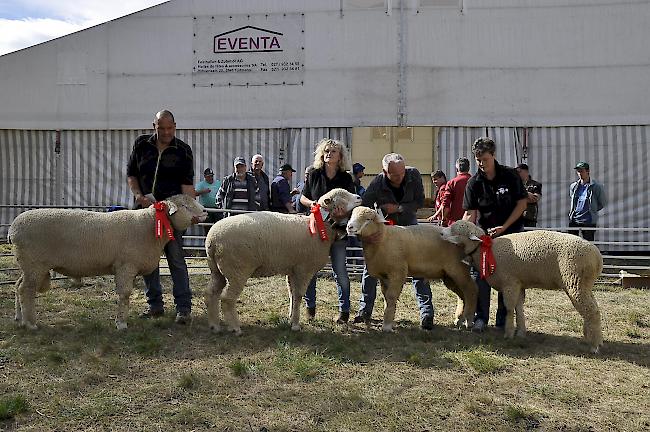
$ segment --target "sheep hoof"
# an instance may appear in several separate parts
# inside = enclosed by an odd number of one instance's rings
[[[229,330],[236,336],[241,336],[242,334],[242,332],[240,328],[237,328]]]
[[[394,329],[392,324],[384,324],[382,327],[382,331],[387,333],[391,333],[394,332]]]
[[[209,327],[212,332],[216,334],[221,333],[221,326],[218,324],[210,324]]]
[[[517,337],[521,338],[525,338],[527,334],[527,331],[525,330],[517,330],[516,335]]]
[[[292,331],[300,331],[301,329],[301,328],[300,324],[294,324],[296,325],[292,325],[291,328]]]
[[[38,326],[29,322],[23,321],[22,320],[21,327],[24,327],[30,330],[37,330],[38,328]]]
[[[117,330],[121,331],[126,330],[128,326],[126,322],[120,321],[116,321],[116,326]]]

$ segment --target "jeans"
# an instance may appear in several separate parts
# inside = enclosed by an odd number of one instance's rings
[[[333,273],[337,289],[339,302],[339,311],[344,312],[349,312],[350,308],[350,283],[346,265],[346,254],[347,238],[340,240],[336,240],[332,245],[330,249],[330,257],[332,265]],[[306,293],[304,297],[307,308],[316,308],[316,276],[314,276],[308,285]]]
[[[470,275],[475,282],[478,288],[478,295],[475,319],[481,319],[487,325],[489,318],[491,295],[491,287],[486,280],[480,278],[480,273],[475,267],[470,267]],[[503,300],[503,296],[500,291],[498,294],[498,304],[495,322],[495,326],[504,328],[507,311]]]
[[[371,317],[376,297],[376,291],[378,280],[368,274],[366,265],[364,268],[362,278],[359,314],[364,314]],[[434,316],[434,309],[432,303],[432,294],[429,282],[425,279],[413,279],[413,286],[420,313],[420,318],[422,319]]]
[[[184,313],[189,313],[191,310],[192,293],[189,284],[189,278],[183,250],[183,236],[186,232],[174,230],[174,234],[175,240],[169,241],[164,249],[173,283],[173,294],[177,312]],[[159,267],[151,273],[143,276],[145,283],[145,294],[147,298],[147,302],[151,310],[163,310],[164,306],[160,281]]]
[[[588,241],[593,242],[595,237],[595,230],[585,230],[579,229],[583,227],[588,228],[594,228],[597,226],[594,224],[590,224],[578,223],[570,220],[569,225],[570,228],[578,228],[576,229],[568,229],[568,233],[578,236],[581,234],[584,239]]]

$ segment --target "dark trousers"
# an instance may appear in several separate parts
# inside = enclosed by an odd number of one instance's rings
[[[577,229],[568,229],[568,233],[578,236],[582,236],[585,240],[587,240],[593,243],[595,235],[595,230],[584,230],[580,228],[594,228],[597,226],[594,224],[588,224],[578,223],[573,221],[569,221],[569,228],[579,228]]]
[[[480,278],[480,274],[478,270],[473,267],[470,267],[470,275],[475,282],[478,288],[478,295],[475,319],[482,319],[487,325],[488,323],[490,310],[491,287],[486,280]],[[504,327],[507,311],[503,300],[503,296],[500,291],[498,294],[498,305],[495,320],[495,327]]]

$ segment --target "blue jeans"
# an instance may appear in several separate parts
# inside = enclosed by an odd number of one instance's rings
[[[332,265],[333,274],[337,288],[339,303],[339,311],[344,312],[349,312],[350,308],[350,283],[346,265],[346,254],[347,238],[340,240],[336,240],[332,245],[330,249],[330,257]],[[307,308],[316,308],[316,276],[314,276],[308,285],[306,293],[304,297]]]
[[[475,282],[478,288],[478,295],[475,319],[482,319],[487,325],[489,318],[491,295],[491,287],[486,280],[480,278],[480,274],[478,270],[473,267],[470,267],[470,275]],[[500,327],[504,327],[507,311],[503,300],[503,296],[499,291],[498,296],[498,305],[495,320],[495,326]]]
[[[359,314],[364,314],[371,317],[376,297],[376,291],[378,280],[368,274],[366,265],[364,268],[362,278]],[[420,318],[422,319],[434,316],[434,309],[432,303],[432,294],[429,282],[425,279],[413,279],[413,286],[420,313]]]
[[[188,313],[191,311],[191,307],[192,293],[189,284],[189,278],[183,250],[183,236],[186,232],[174,230],[175,240],[169,241],[164,249],[173,283],[173,294],[177,312]],[[145,294],[147,298],[147,302],[151,310],[163,310],[164,306],[160,281],[159,267],[151,273],[143,276],[145,283]]]

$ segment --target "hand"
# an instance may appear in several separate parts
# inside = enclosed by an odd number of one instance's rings
[[[192,216],[192,224],[194,225],[199,223],[200,221],[199,217],[197,216]]]
[[[487,230],[490,237],[494,238],[502,234],[505,230],[506,229],[502,226],[498,226],[496,227],[490,228]]]
[[[147,208],[154,203],[147,197],[141,194],[136,194],[135,197],[136,202],[143,208]]]
[[[295,188],[291,190],[290,195],[292,196],[300,193],[300,190],[297,188]]]
[[[342,219],[346,217],[347,216],[347,212],[345,208],[343,207],[337,206],[332,210],[332,214],[335,219]]]
[[[399,206],[398,204],[388,203],[389,204],[384,204],[382,207],[385,211],[387,215],[390,214],[398,213],[399,211]]]

